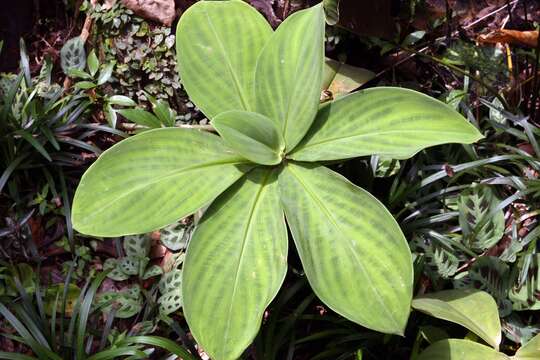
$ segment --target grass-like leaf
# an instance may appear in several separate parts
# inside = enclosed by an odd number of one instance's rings
[[[274,165],[280,163],[282,159],[281,155],[285,145],[282,136],[272,120],[260,114],[249,112],[232,110],[221,114],[217,116],[212,120],[212,124],[227,144],[239,154],[247,159],[259,164],[268,165]]]

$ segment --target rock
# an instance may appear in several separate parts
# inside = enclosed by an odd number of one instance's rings
[[[167,26],[171,26],[172,23],[176,15],[175,12],[175,4],[174,0],[122,0],[122,3],[136,14],[147,19],[157,21]]]

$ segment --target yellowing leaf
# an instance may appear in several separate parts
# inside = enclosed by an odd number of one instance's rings
[[[456,289],[432,293],[420,296],[414,299],[412,303],[413,308],[435,317],[453,322],[463,326],[473,332],[495,348],[498,349],[501,339],[501,327],[499,319],[498,307],[493,298],[487,292],[471,289]]]

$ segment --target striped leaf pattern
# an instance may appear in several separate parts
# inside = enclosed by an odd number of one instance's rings
[[[216,135],[192,129],[164,128],[150,130],[122,141],[103,153],[83,176],[75,193],[72,214],[73,226],[81,233],[96,236],[117,236],[144,233],[158,229],[192,213],[210,202],[244,174],[243,169],[248,166],[242,158],[232,153]]]
[[[289,157],[295,160],[308,161],[337,160],[375,154],[399,159],[410,157],[423,148],[445,143],[472,143],[482,138],[481,134],[457,112],[445,104],[428,96],[412,90],[388,87],[378,87],[357,92],[341,98],[321,108],[309,132],[300,144]]]
[[[286,150],[292,150],[305,134],[312,123],[318,109],[322,79],[324,51],[324,14],[321,3],[311,8],[297,12],[290,16],[279,26],[260,55],[256,70],[256,111],[274,120],[282,130],[286,144]]]
[[[409,315],[412,292],[412,260],[408,245],[396,221],[383,205],[365,190],[357,187],[338,174],[324,167],[311,164],[289,162],[279,176],[279,188],[284,211],[305,271],[312,288],[319,298],[336,312],[363,326],[386,333],[402,334]]]
[[[233,360],[239,358],[244,349],[253,341],[259,329],[265,308],[275,296],[283,281],[287,267],[287,234],[285,222],[279,199],[276,170],[271,168],[257,168],[215,200],[203,217],[188,246],[183,275],[184,313],[193,335],[213,360]]]
[[[270,165],[274,165],[280,163],[282,159],[282,153],[285,146],[281,134],[272,120],[260,114],[251,112],[232,110],[220,114],[212,120],[212,124],[228,145],[238,153],[247,159],[259,164]]]
[[[226,1],[201,1],[190,7],[182,16],[177,27],[177,40],[176,44],[180,76],[183,84],[192,101],[201,109],[209,119],[220,113],[229,110],[252,110],[253,106],[255,67],[258,56],[272,33],[272,29],[265,19],[253,8],[244,2],[236,0]]]

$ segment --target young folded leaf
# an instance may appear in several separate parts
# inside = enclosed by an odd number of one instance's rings
[[[324,12],[321,4],[309,9],[295,13],[285,20],[271,37],[260,55],[257,63],[255,79],[256,111],[269,117],[277,123],[285,139],[287,151],[292,150],[305,134],[312,123],[319,106],[324,54]]]
[[[275,165],[280,163],[285,145],[282,137],[272,120],[262,115],[250,112],[233,110],[218,115],[212,120],[212,124],[227,144],[239,154],[255,163],[266,165]]]

